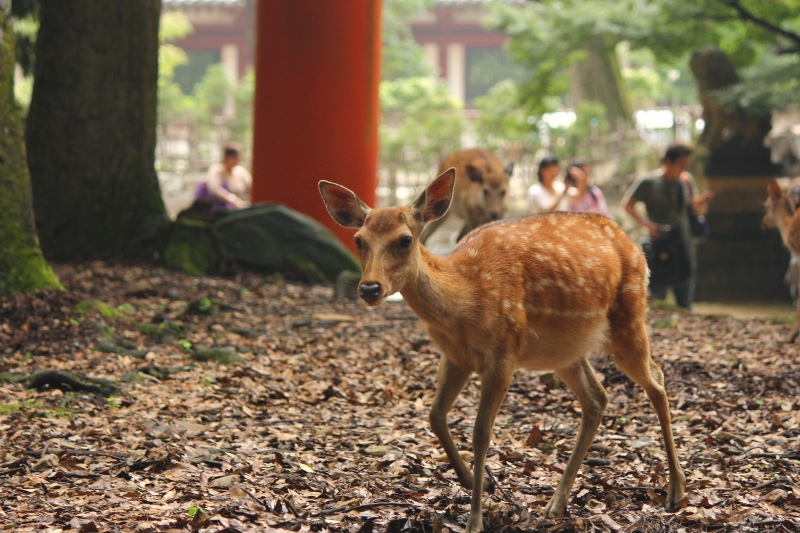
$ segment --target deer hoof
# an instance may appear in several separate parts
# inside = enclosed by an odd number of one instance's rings
[[[483,522],[482,515],[477,516],[479,517],[474,517],[472,513],[471,513],[468,519],[468,521],[465,529],[466,533],[478,533],[484,530],[483,526]]]
[[[564,515],[566,511],[566,502],[556,501],[556,496],[555,494],[543,511],[543,516],[546,518],[558,518]]]
[[[669,512],[673,512],[677,510],[681,507],[683,502],[686,498],[685,490],[675,490],[670,487],[668,490],[667,498],[665,504],[665,509]]]

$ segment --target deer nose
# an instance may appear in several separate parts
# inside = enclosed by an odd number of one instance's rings
[[[496,211],[493,211],[489,213],[492,220],[498,220],[500,217],[500,213]]]
[[[375,302],[380,297],[381,287],[379,283],[375,282],[369,282],[367,283],[361,283],[359,286],[359,293],[362,299],[370,303]]]

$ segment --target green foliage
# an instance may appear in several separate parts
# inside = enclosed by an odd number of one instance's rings
[[[245,74],[235,87],[233,97],[235,109],[234,117],[230,126],[231,130],[231,138],[238,139],[248,139],[252,137],[253,121],[253,105],[255,90],[255,71],[251,67]]]
[[[382,82],[380,86],[380,98],[382,113],[382,121],[380,126],[381,152],[382,162],[390,166],[399,166],[406,169],[426,170],[432,162],[436,161],[444,155],[459,148],[461,135],[465,126],[460,103],[450,95],[441,81],[428,78],[405,78],[400,80]]]
[[[508,143],[524,148],[530,148],[539,144],[539,140],[535,120],[529,119],[528,113],[523,110],[519,103],[519,87],[513,80],[505,80],[492,87],[487,94],[475,99],[475,106],[480,114],[474,125],[481,144],[491,149],[495,150]]]
[[[192,506],[187,510],[187,514],[190,518],[194,518],[195,516],[196,515],[205,513],[205,510],[200,506]]]
[[[423,49],[414,41],[408,22],[409,18],[422,12],[432,6],[432,0],[385,0],[383,5],[382,54],[382,80],[388,80],[431,75],[431,69],[424,59]]]
[[[118,397],[110,397],[106,398],[106,405],[111,408],[120,408],[122,405],[122,399]]]
[[[549,130],[548,135],[550,139],[550,151],[556,156],[565,160],[576,158],[588,158],[590,154],[587,149],[592,137],[598,136],[609,133],[611,129],[606,116],[606,109],[604,105],[598,102],[587,101],[580,104],[577,109],[575,122],[566,128],[553,128]]]
[[[676,96],[682,102],[692,87],[686,65],[689,54],[708,42],[718,45],[739,68],[755,65],[751,80],[725,95],[728,100],[748,108],[764,110],[800,103],[800,92],[793,90],[798,71],[796,57],[800,51],[800,0],[765,2],[758,0],[620,0],[616,2],[601,0],[544,0],[521,5],[501,3],[492,4],[489,25],[510,35],[509,49],[513,58],[530,67],[532,75],[521,86],[520,100],[531,115],[539,115],[547,110],[544,103],[546,97],[566,95],[571,68],[583,58],[586,44],[599,36],[618,47],[622,45],[634,52],[645,50],[651,55],[652,63],[640,63],[627,71],[626,81],[633,87],[633,96],[639,105],[650,105]],[[665,72],[671,68],[680,68],[682,74],[678,92],[673,94]],[[792,59],[776,59],[775,50],[791,53]],[[771,78],[777,80],[775,88],[768,85]]]
[[[170,43],[170,41],[185,37],[195,31],[183,12],[169,12],[162,15],[160,23],[159,36],[160,41],[158,62],[159,66],[158,91],[158,125],[164,127],[173,119],[184,114],[189,104],[179,85],[174,80],[174,74],[177,67],[188,63],[188,56],[184,50]]]
[[[800,54],[787,56],[768,56],[758,64],[743,73],[747,81],[718,92],[718,100],[725,105],[738,105],[750,113],[758,115],[765,115],[776,109],[783,109],[800,105]]]
[[[159,128],[163,132],[169,124],[179,120],[192,129],[195,136],[199,138],[208,137],[210,133],[226,132],[230,139],[248,139],[252,137],[252,119],[255,76],[252,68],[237,82],[233,84],[220,63],[209,65],[202,79],[194,85],[191,95],[185,93],[175,78],[176,68],[189,65],[189,58],[185,51],[169,42],[185,37],[194,31],[192,25],[182,12],[169,12],[162,15],[159,37],[161,42],[159,53],[159,96],[158,119]],[[232,117],[226,116],[226,106],[232,103],[234,112]]]
[[[212,126],[213,117],[221,115],[227,98],[231,95],[233,87],[230,81],[225,73],[221,64],[216,64],[208,67],[204,76],[200,82],[196,84],[194,92],[190,101],[194,112],[193,114],[200,123]]]

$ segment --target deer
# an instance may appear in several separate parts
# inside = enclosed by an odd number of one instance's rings
[[[379,306],[389,295],[399,292],[441,350],[436,390],[429,418],[430,427],[443,448],[461,485],[472,491],[466,531],[472,533],[483,531],[482,501],[484,488],[492,482],[483,475],[494,422],[517,368],[554,371],[577,397],[582,413],[575,445],[555,491],[543,511],[544,517],[560,517],[566,512],[570,491],[608,403],[608,396],[589,362],[589,353],[602,343],[619,368],[643,388],[657,413],[666,452],[669,475],[666,510],[675,510],[686,495],[686,478],[680,465],[671,428],[671,415],[662,371],[652,358],[646,325],[648,273],[643,252],[614,221],[600,215],[584,213],[552,213],[498,221],[474,229],[446,256],[436,256],[419,242],[426,225],[444,217],[451,205],[456,176],[452,167],[435,178],[410,206],[371,209],[348,188],[323,180],[317,185],[330,215],[339,225],[356,230],[354,238],[363,273],[357,291],[368,307]],[[447,414],[474,372],[480,378],[480,395],[472,439],[473,463],[471,471],[460,455],[448,426]]]
[[[795,258],[800,258],[800,210],[796,209],[797,205],[791,191],[788,193],[784,193],[777,181],[773,179],[767,186],[767,198],[764,203],[765,213],[761,223],[766,227],[772,229],[777,228],[785,246]],[[797,305],[795,321],[785,342],[791,344],[795,342],[800,332],[800,298]]]
[[[451,167],[456,168],[456,180],[454,196],[451,208],[445,216],[428,224],[420,239],[423,244],[451,215],[465,221],[456,239],[461,240],[468,232],[483,224],[503,218],[507,212],[507,196],[509,180],[514,168],[514,162],[504,166],[500,158],[491,151],[481,148],[473,148],[455,152],[445,157],[440,163],[438,172],[440,173]]]

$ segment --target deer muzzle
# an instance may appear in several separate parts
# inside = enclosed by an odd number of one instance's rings
[[[362,299],[369,304],[373,304],[379,300],[381,295],[381,287],[380,283],[374,282],[361,282],[359,285],[359,294]]]

